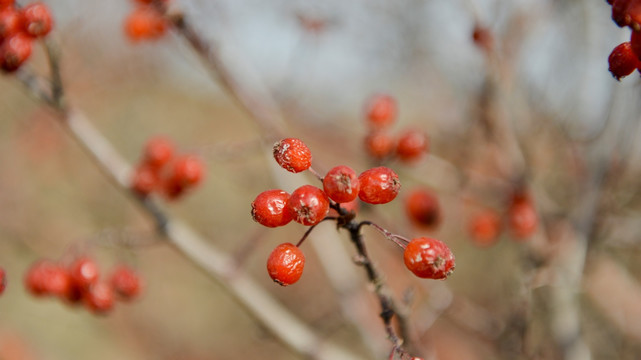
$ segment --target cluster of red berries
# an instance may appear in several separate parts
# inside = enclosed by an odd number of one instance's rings
[[[135,170],[131,182],[131,188],[138,194],[142,196],[146,196],[154,192],[159,192],[169,199],[175,199],[182,195],[188,190],[199,184],[202,180],[204,176],[204,164],[201,159],[193,155],[177,155],[174,144],[168,139],[163,137],[153,137],[146,144],[143,150],[142,158]]]
[[[353,202],[358,198],[364,202],[372,204],[383,204],[392,201],[398,194],[401,185],[397,173],[386,167],[377,167],[364,171],[359,175],[348,166],[340,165],[329,170],[322,180],[323,189],[310,185],[303,185],[290,194],[283,190],[277,189],[268,190],[259,194],[251,204],[253,220],[267,227],[284,226],[292,220],[306,226],[316,225],[328,215],[331,203],[337,204]],[[282,285],[292,284],[300,278],[304,264],[304,256],[298,247],[289,243],[278,245],[268,259],[268,272],[274,281]],[[281,167],[293,173],[297,173],[310,169],[312,161],[311,151],[304,142],[295,138],[286,138],[276,143],[273,148],[274,158]]]
[[[630,40],[615,47],[608,58],[609,66],[609,70],[617,80],[629,75],[636,70],[641,71],[641,0],[606,0],[612,7],[612,20],[620,27],[628,27],[632,30]]]
[[[0,0],[0,68],[6,72],[12,72],[17,70],[30,56],[32,52],[32,40],[44,37],[52,30],[53,24],[53,19],[50,11],[46,4],[38,2],[33,3],[21,8],[17,7],[13,0]]]
[[[129,39],[135,42],[145,40],[155,40],[164,36],[169,27],[169,22],[164,16],[163,12],[166,5],[167,0],[134,0],[136,7],[125,20],[124,30]]]
[[[138,297],[141,290],[141,280],[134,270],[126,265],[119,265],[113,269],[107,280],[100,280],[100,270],[97,263],[93,259],[83,256],[75,259],[68,264],[64,264],[50,260],[41,260],[34,263],[26,273],[25,284],[28,291],[35,296],[40,297],[50,296],[59,298],[72,305],[82,304],[90,311],[97,314],[104,314],[112,310],[116,300],[129,301]]]
[[[533,204],[531,197],[525,192],[516,192],[510,199],[504,218],[501,217],[496,211],[487,209],[477,213],[469,220],[469,232],[474,243],[483,247],[487,247],[496,243],[503,227],[507,227],[513,239],[518,240],[526,240],[535,233],[538,226],[538,216]]]
[[[369,132],[365,139],[365,149],[370,156],[378,161],[395,158],[408,163],[414,162],[418,160],[428,151],[429,143],[427,135],[422,131],[412,128],[407,129],[402,132],[395,139],[388,131],[390,127],[396,120],[398,111],[396,100],[391,96],[384,94],[378,94],[371,97],[366,104],[365,111],[366,122],[369,128]]]
[[[0,268],[0,294],[1,296],[6,288],[7,279],[6,281],[6,274],[5,270],[1,267]]]
[[[436,195],[431,191],[422,187],[417,187],[409,192],[409,193],[405,198],[405,210],[408,217],[412,223],[419,227],[430,230],[434,230],[440,225],[441,219],[441,211],[440,204]]]
[[[364,202],[372,204],[385,204],[395,199],[400,191],[400,182],[396,173],[387,167],[378,167],[367,170],[357,176],[356,172],[348,166],[341,165],[333,168],[322,178],[323,189],[310,185],[303,185],[290,194],[280,189],[267,190],[259,194],[251,204],[253,220],[267,227],[276,227],[285,225],[292,221],[308,226],[314,226],[326,218],[330,208],[341,210],[345,214],[349,212],[341,204],[350,204],[358,198]],[[422,237],[408,241],[397,243],[405,249],[404,257],[407,268],[421,278],[445,279],[454,270],[454,257],[449,248],[442,242],[436,239]],[[297,282],[302,275],[305,263],[305,257],[299,246],[302,240],[296,245],[289,243],[282,243],[273,250],[267,261],[268,275],[277,283],[284,286]],[[273,150],[274,158],[280,166],[289,171],[295,173],[310,169],[312,161],[311,151],[300,139],[288,138],[275,143]],[[422,199],[411,200],[413,214],[422,222],[432,223],[434,219],[425,219]],[[352,217],[344,220],[352,222]]]

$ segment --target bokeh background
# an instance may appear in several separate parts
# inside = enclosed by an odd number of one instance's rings
[[[342,163],[361,171],[374,165],[362,147],[366,130],[362,109],[370,94],[385,92],[397,98],[400,111],[396,130],[412,125],[430,134],[430,155],[416,164],[389,163],[400,175],[404,189],[395,203],[361,209],[359,215],[404,236],[432,235],[444,240],[457,257],[457,271],[445,283],[415,279],[403,266],[402,251],[374,231],[366,231],[366,244],[396,298],[407,307],[413,351],[427,359],[613,359],[636,359],[641,351],[639,231],[639,77],[636,73],[618,83],[609,75],[607,58],[612,48],[629,37],[629,30],[615,27],[606,1],[540,0],[497,1],[485,0],[451,1],[433,0],[373,1],[187,0],[175,2],[204,38],[219,45],[229,62],[248,64],[256,72],[284,113],[288,135],[302,138],[313,151],[314,166],[320,173]],[[51,111],[32,97],[14,76],[1,76],[0,91],[0,263],[8,272],[8,289],[0,298],[0,359],[301,359],[272,337],[217,284],[156,237],[151,219],[111,184],[59,124]],[[391,349],[379,318],[377,304],[362,270],[349,262],[353,252],[346,235],[323,223],[305,246],[308,264],[301,282],[285,289],[274,285],[264,270],[265,258],[278,243],[298,241],[306,229],[298,224],[265,230],[250,219],[250,203],[259,192],[287,183],[288,191],[314,178],[275,169],[255,123],[216,81],[187,43],[174,32],[155,42],[132,43],[124,36],[123,21],[135,6],[128,0],[109,2],[48,0],[57,21],[52,40],[59,43],[67,101],[84,112],[127,159],[135,164],[145,141],[158,133],[170,136],[182,151],[199,153],[207,163],[206,182],[183,199],[166,205],[171,214],[188,222],[214,245],[238,257],[255,280],[324,337],[366,358],[384,359]],[[65,259],[80,253],[92,254],[106,272],[121,260],[135,265],[145,280],[144,297],[130,304],[120,304],[107,316],[97,316],[55,300],[32,298],[23,287],[24,272],[37,259]],[[471,242],[466,223],[471,213],[487,207],[502,211],[514,176],[525,174],[541,219],[533,245],[515,241],[505,232],[493,247],[481,248]],[[402,202],[405,191],[422,185],[438,193],[444,219],[437,229],[417,229],[405,216]],[[563,318],[554,294],[569,285],[585,351],[573,356],[559,344],[555,319]],[[563,267],[576,244],[565,237],[583,217],[583,211],[594,210],[583,246],[585,265],[576,273]],[[484,138],[479,124],[489,110],[511,134],[510,141]],[[484,24],[495,36],[495,53],[489,58],[471,39],[475,24]],[[607,167],[607,179],[597,182],[599,200],[586,210],[582,201],[596,172]],[[327,271],[327,261],[359,302],[350,307]],[[42,49],[37,47],[27,69],[46,75],[46,61]],[[578,279],[570,285],[557,281],[570,271]],[[523,330],[528,335],[514,341],[511,335]],[[519,166],[501,166],[517,157]],[[117,244],[131,240],[137,247],[124,247]]]

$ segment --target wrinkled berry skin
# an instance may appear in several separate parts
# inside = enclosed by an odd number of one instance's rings
[[[304,185],[294,191],[287,202],[286,210],[295,222],[308,226],[314,225],[322,221],[329,211],[329,199],[325,193],[320,189],[311,185]]]
[[[613,49],[608,59],[609,66],[609,70],[614,78],[620,82],[620,79],[629,75],[641,65],[641,63],[633,51],[632,46],[630,42],[624,42]]]
[[[304,142],[296,138],[286,138],[276,143],[273,148],[273,155],[275,159],[280,166],[288,171],[295,173],[301,172],[310,168],[312,160],[312,155],[310,150]]]
[[[453,272],[455,265],[455,261],[454,256],[448,246],[439,240],[425,237],[420,237],[412,240],[407,246],[404,253],[404,261],[407,268],[418,277],[432,279],[445,279]]]
[[[432,229],[437,228],[441,221],[441,214],[440,205],[436,196],[430,191],[420,188],[412,190],[405,200],[405,207],[406,213],[414,225],[428,229]]]
[[[325,192],[329,198],[338,203],[347,203],[352,201],[357,198],[360,187],[356,172],[348,166],[340,165],[330,170],[323,179],[323,187]]]
[[[279,189],[274,189],[265,191],[259,194],[251,204],[252,209],[251,212],[253,220],[267,227],[277,227],[285,225],[292,220],[292,214],[285,209],[290,196],[287,192]]]
[[[277,283],[282,286],[290,285],[297,282],[302,275],[305,263],[305,256],[299,248],[290,243],[283,243],[276,247],[269,256],[267,263],[267,270],[270,277]]]
[[[386,167],[377,167],[365,171],[359,175],[360,190],[358,197],[364,202],[372,204],[382,204],[387,203],[395,199],[399,192],[401,187],[400,181],[397,174],[392,170]]]

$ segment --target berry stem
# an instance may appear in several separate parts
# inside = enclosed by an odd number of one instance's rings
[[[308,169],[316,178],[322,182],[323,181],[323,177],[315,170],[310,166]]]
[[[313,225],[309,227],[302,237],[296,245],[296,247],[300,247],[302,244],[307,238],[314,228],[322,222],[328,220],[336,220],[339,218],[335,217],[326,217],[318,223]]]
[[[358,224],[359,228],[364,225],[368,225],[373,227],[386,237],[388,239],[392,241],[396,244],[403,249],[405,249],[410,241],[411,240],[401,235],[395,234],[380,226],[370,221],[363,221]]]

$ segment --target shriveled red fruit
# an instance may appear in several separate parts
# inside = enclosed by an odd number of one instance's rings
[[[4,269],[0,267],[0,295],[3,293],[6,287],[7,281],[6,277],[6,273]]]
[[[154,191],[157,190],[160,185],[160,179],[157,171],[149,166],[142,165],[135,169],[131,182],[131,187],[133,191],[140,195],[144,196],[148,195]]]
[[[267,227],[276,227],[285,225],[292,220],[292,214],[285,209],[290,196],[287,192],[279,189],[272,189],[260,193],[251,204],[252,209],[251,212],[253,220]]]
[[[416,188],[411,191],[405,199],[405,209],[407,215],[414,224],[429,229],[434,229],[440,224],[441,218],[441,211],[438,199],[434,193],[424,188]]]
[[[325,193],[320,189],[311,185],[303,185],[294,191],[287,202],[286,206],[286,210],[293,220],[301,224],[308,226],[314,225],[322,221],[327,214],[329,209],[329,199]]]
[[[114,298],[114,292],[110,285],[104,282],[98,282],[91,285],[83,294],[83,298],[84,304],[87,309],[95,314],[102,315],[107,313],[112,310],[115,301]]]
[[[33,37],[39,38],[48,34],[53,29],[53,18],[48,6],[40,2],[34,2],[24,7],[21,11],[24,18],[24,29],[27,34]]]
[[[113,271],[109,279],[109,283],[116,294],[121,299],[127,301],[131,300],[139,296],[141,289],[141,282],[140,278],[134,269],[126,265],[118,265]]]
[[[35,263],[29,269],[25,278],[25,284],[27,288],[33,295],[40,296],[50,295],[65,298],[68,296],[72,289],[72,282],[68,270],[62,266],[54,262],[47,260],[43,260]]]
[[[368,154],[372,157],[376,159],[383,159],[389,156],[393,151],[395,147],[395,142],[391,135],[384,131],[373,131],[365,137],[365,148]]]
[[[411,239],[404,252],[404,261],[407,268],[420,278],[439,279],[444,279],[452,273],[455,267],[455,258],[448,246],[441,241],[433,238],[423,237]]]
[[[175,147],[173,143],[168,138],[157,136],[148,140],[144,147],[143,162],[152,167],[158,169],[169,163],[172,159],[174,155]]]
[[[4,39],[8,38],[22,31],[24,24],[24,19],[22,13],[16,9],[12,7],[2,8],[0,6],[0,41]]]
[[[302,251],[296,246],[290,243],[284,243],[277,246],[270,255],[267,261],[267,270],[270,277],[277,283],[282,286],[290,285],[297,282],[302,275],[305,263],[305,257]]]
[[[71,278],[75,285],[82,289],[86,289],[95,284],[96,284],[99,278],[99,270],[98,266],[94,260],[88,257],[81,257],[74,260],[69,266],[69,271]]]
[[[633,51],[632,48],[631,42],[625,42],[620,44],[614,48],[608,58],[609,70],[615,79],[619,80],[624,77],[629,75],[641,65],[641,63]]]
[[[160,38],[167,32],[168,26],[168,22],[162,15],[162,14],[151,6],[139,6],[125,19],[125,33],[132,41],[151,40],[155,40]]]
[[[330,199],[338,203],[347,203],[357,198],[360,187],[357,175],[353,169],[347,166],[340,165],[333,168],[327,173],[323,179],[323,183],[324,191]]]
[[[201,159],[193,155],[184,155],[176,158],[171,169],[170,180],[171,182],[187,187],[192,187],[200,183],[204,176],[204,164]]]
[[[273,155],[275,159],[280,166],[288,171],[295,173],[301,172],[310,168],[312,160],[312,155],[310,150],[304,142],[296,138],[286,138],[276,143],[273,147]]]
[[[6,72],[11,72],[15,71],[30,57],[32,50],[32,40],[28,36],[21,33],[18,33],[5,39],[0,46],[0,68]]]
[[[420,159],[428,150],[429,142],[426,134],[420,130],[412,129],[408,129],[400,135],[396,147],[396,154],[401,161],[410,162]]]
[[[398,113],[396,101],[392,96],[385,94],[375,94],[367,101],[365,111],[367,121],[370,127],[378,129],[390,126],[395,122]]]
[[[376,167],[362,172],[358,178],[360,183],[359,198],[363,201],[372,204],[382,204],[387,203],[395,199],[399,192],[401,187],[400,181],[397,174],[389,168],[385,167]]]
[[[516,201],[509,207],[507,215],[508,217],[508,224],[514,238],[518,240],[524,240],[534,234],[538,226],[538,216],[531,201],[529,200],[522,201]]]
[[[472,240],[475,244],[484,247],[492,246],[498,239],[501,229],[501,219],[499,215],[493,211],[489,210],[486,210],[475,215],[470,219],[468,228]]]

